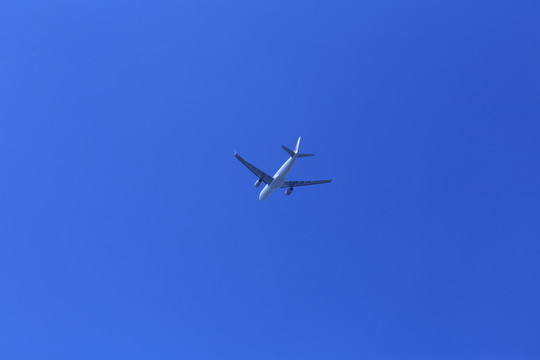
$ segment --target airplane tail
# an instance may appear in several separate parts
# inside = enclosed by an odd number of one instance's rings
[[[299,146],[301,138],[300,136],[297,141],[296,146],[294,150],[295,155],[297,153],[298,153]]]
[[[313,156],[316,154],[302,154],[298,153],[300,140],[301,140],[301,137],[299,137],[295,148],[294,151],[290,149],[283,145],[282,144],[282,148],[292,157],[296,157],[295,156],[299,158],[304,157]]]

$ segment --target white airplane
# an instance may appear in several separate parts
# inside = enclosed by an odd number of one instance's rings
[[[273,177],[270,176],[259,169],[244,159],[235,151],[235,157],[241,162],[258,177],[258,179],[253,186],[258,187],[263,181],[266,185],[260,193],[259,198],[261,201],[267,199],[272,193],[274,191],[279,188],[287,188],[284,194],[289,195],[292,193],[294,187],[299,186],[313,185],[327,183],[331,182],[334,179],[328,180],[304,181],[286,181],[286,178],[292,169],[297,159],[303,157],[312,156],[315,154],[302,154],[298,153],[299,145],[301,137],[299,136],[294,152],[282,144],[283,149],[291,156],[280,168]]]

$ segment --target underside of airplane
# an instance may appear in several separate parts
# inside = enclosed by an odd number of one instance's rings
[[[329,183],[334,179],[322,180],[290,181],[285,180],[287,176],[292,169],[297,159],[304,157],[312,156],[315,154],[304,154],[298,153],[300,138],[299,138],[294,150],[292,150],[283,145],[282,146],[285,151],[291,156],[280,168],[273,177],[254,166],[243,158],[235,151],[235,157],[259,178],[258,179],[253,186],[258,187],[263,181],[266,185],[260,193],[259,199],[264,200],[269,197],[272,192],[278,188],[288,188],[285,192],[286,195],[290,195],[294,189],[294,187]]]

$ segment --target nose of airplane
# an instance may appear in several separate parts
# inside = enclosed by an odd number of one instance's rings
[[[269,192],[267,187],[266,185],[260,193],[259,198],[260,201],[263,201],[268,198],[269,194],[270,196],[270,190]]]

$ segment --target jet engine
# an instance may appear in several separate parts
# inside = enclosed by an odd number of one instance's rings
[[[260,183],[261,185],[262,180],[260,179],[258,179],[254,184],[255,187],[259,187]]]
[[[285,195],[290,195],[292,193],[293,189],[293,187],[291,187],[287,189],[285,193]]]

